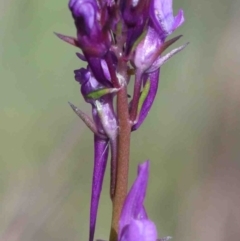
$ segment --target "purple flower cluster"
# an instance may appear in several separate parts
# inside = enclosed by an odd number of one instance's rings
[[[82,53],[77,53],[78,58],[87,63],[87,67],[75,70],[75,80],[81,85],[81,93],[85,101],[92,105],[92,118],[70,103],[72,108],[94,134],[94,165],[92,185],[92,192],[90,214],[90,230],[89,241],[94,240],[94,234],[99,200],[109,152],[111,153],[111,173],[110,196],[114,203],[115,196],[118,165],[121,160],[121,142],[124,138],[119,141],[120,131],[124,129],[124,119],[130,127],[130,131],[135,131],[140,127],[150,110],[158,89],[160,67],[175,54],[185,48],[186,44],[174,49],[163,56],[163,51],[178,40],[181,36],[166,40],[168,36],[184,22],[184,17],[182,9],[174,17],[172,7],[172,0],[70,0],[69,5],[75,24],[77,32],[77,38],[58,34],[59,38],[81,49]],[[139,166],[139,174],[125,202],[120,219],[118,240],[122,241],[141,240],[155,241],[157,238],[154,224],[148,219],[143,205],[148,175],[148,162]],[[134,81],[133,93],[129,93],[128,85],[130,81]],[[126,118],[120,118],[122,111],[126,113]],[[116,108],[114,99],[117,95],[118,108]],[[123,106],[124,99],[127,104],[127,111]]]

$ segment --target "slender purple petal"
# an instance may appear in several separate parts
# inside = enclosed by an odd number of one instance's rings
[[[102,70],[106,79],[110,81],[111,79],[111,78],[107,64],[105,60],[101,60],[100,64],[101,63]]]
[[[97,214],[100,196],[102,188],[103,179],[106,167],[108,155],[108,141],[100,138],[99,137],[95,135],[94,138],[94,165],[92,183],[91,208],[90,206],[90,224],[89,237],[89,241],[93,241],[96,223]]]
[[[174,17],[173,13],[172,4],[172,0],[154,0],[151,2],[150,11],[150,16],[154,26],[159,35],[163,40],[184,22],[184,15],[182,10],[179,11],[176,17]]]
[[[149,93],[144,102],[139,116],[138,121],[134,126],[133,124],[132,131],[133,131],[137,130],[141,125],[147,116],[150,110],[154,100],[157,93],[159,81],[159,77],[160,69],[157,69],[156,71],[149,74],[150,82],[150,88]]]
[[[134,43],[140,36],[143,32],[146,25],[146,23],[149,17],[149,10],[150,0],[121,0],[120,2],[120,6],[122,13],[122,17],[127,27],[127,35],[126,48],[126,52],[128,55]]]
[[[154,223],[150,220],[148,218],[144,208],[144,198],[145,198],[148,181],[149,173],[149,161],[146,161],[138,166],[138,174],[133,185],[128,194],[123,207],[120,219],[120,231],[119,229],[120,234],[119,241],[156,241],[158,236],[156,227]]]
[[[184,17],[184,13],[182,9],[180,9],[177,15],[176,17],[175,15],[173,27],[173,31],[175,30],[183,24],[185,20]]]
[[[131,189],[128,194],[123,207],[120,219],[119,228],[120,235],[122,231],[125,226],[129,224],[132,220],[137,219],[141,220],[143,219],[147,219],[147,216],[145,216],[143,211],[144,203],[143,205],[146,192],[148,180],[149,170],[149,160],[138,166],[138,175]]]
[[[101,13],[101,9],[95,0],[70,0],[69,7],[72,13],[74,19],[77,30],[77,36],[78,42],[80,47],[84,53],[85,57],[90,56],[100,57],[104,55],[108,50],[111,44],[111,40],[109,32],[107,28],[105,28],[106,18],[103,22],[103,17],[100,22]]]

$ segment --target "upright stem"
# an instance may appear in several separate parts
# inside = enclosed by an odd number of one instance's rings
[[[130,137],[131,129],[129,119],[128,104],[127,93],[127,89],[124,85],[119,91],[117,95],[117,111],[119,123],[118,149],[117,154],[118,154],[117,159],[117,165],[116,184],[115,195],[113,201],[112,222],[111,226],[110,241],[118,241],[118,229],[121,212],[127,194],[128,186],[128,172],[129,164],[130,142]]]
[[[112,82],[114,87],[119,89],[117,93],[117,113],[119,129],[118,131],[117,152],[117,158],[115,187],[114,194],[112,200],[113,204],[112,215],[112,219],[110,235],[110,241],[118,241],[118,229],[120,217],[122,209],[125,199],[127,195],[128,185],[129,154],[130,152],[130,143],[131,125],[129,117],[129,111],[127,91],[127,67],[126,62],[120,59],[119,60],[117,68],[117,72],[116,70],[111,57],[110,52],[106,57],[106,61],[111,77]],[[120,73],[118,78],[117,73]]]

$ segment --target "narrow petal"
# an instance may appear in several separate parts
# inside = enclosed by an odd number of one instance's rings
[[[176,17],[173,16],[172,1],[173,0],[153,0],[150,7],[150,16],[154,25],[156,30],[161,38],[164,39],[169,35],[184,22],[184,17],[183,12],[181,9],[178,13]]]
[[[102,70],[106,79],[110,81],[111,79],[111,78],[107,64],[105,60],[101,60],[100,64],[101,63]]]
[[[181,8],[176,16],[175,15],[173,27],[173,31],[179,27],[183,24],[185,20],[184,17],[184,13],[182,9]]]
[[[147,116],[150,110],[154,100],[157,93],[159,81],[159,75],[160,71],[158,68],[156,71],[149,74],[150,82],[150,89],[148,95],[145,100],[142,107],[138,120],[138,121],[134,126],[133,124],[132,131],[133,131],[137,130],[141,125]]]
[[[142,220],[143,219],[147,219],[147,217],[143,216],[144,214],[143,209],[144,205],[143,205],[147,187],[149,171],[149,161],[146,161],[138,166],[138,175],[131,189],[128,194],[123,207],[120,219],[119,228],[120,235],[122,231],[125,226],[129,224],[134,219]]]
[[[102,185],[106,167],[108,155],[108,141],[102,139],[95,135],[94,138],[94,165],[92,183],[91,208],[90,206],[90,224],[89,237],[89,241],[93,241],[96,223],[97,214],[100,196],[102,188]]]

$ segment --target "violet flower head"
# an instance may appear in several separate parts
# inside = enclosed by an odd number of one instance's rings
[[[147,186],[149,175],[149,161],[146,161],[138,166],[138,174],[136,179],[131,189],[128,194],[123,207],[120,220],[120,234],[119,241],[136,241],[134,240],[143,241],[154,241],[159,240],[157,231],[155,224],[148,217],[144,207],[144,200],[146,193]],[[160,240],[166,240],[170,239],[170,236],[165,238]]]

